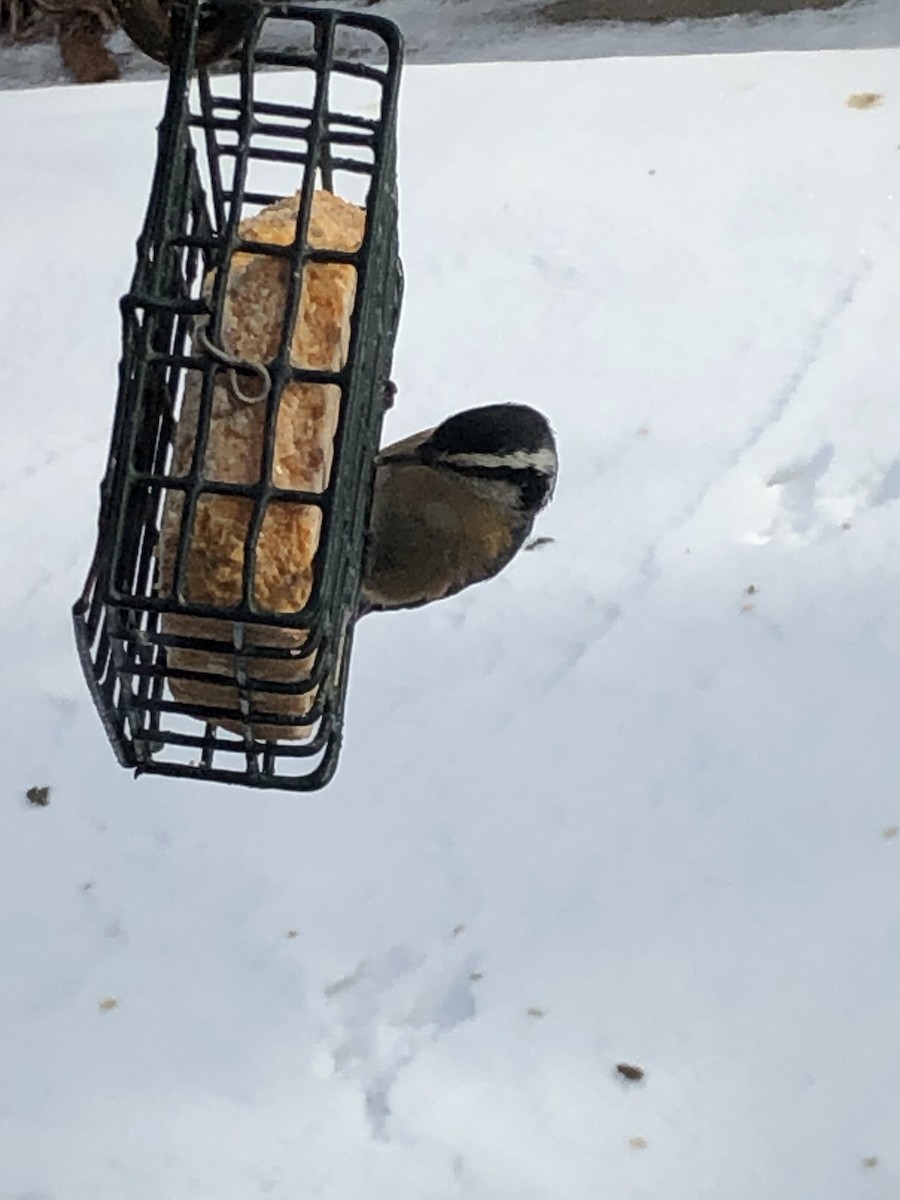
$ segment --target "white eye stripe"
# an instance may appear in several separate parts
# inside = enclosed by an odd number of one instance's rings
[[[497,470],[509,469],[518,470],[532,469],[546,475],[555,475],[558,465],[556,453],[551,449],[543,448],[536,451],[519,450],[503,454],[449,453],[437,456],[452,466],[482,468]]]

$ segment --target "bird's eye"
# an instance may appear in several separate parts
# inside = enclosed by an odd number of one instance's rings
[[[520,484],[521,504],[523,508],[530,509],[542,506],[548,498],[551,488],[551,483],[548,477],[537,471],[524,472]]]

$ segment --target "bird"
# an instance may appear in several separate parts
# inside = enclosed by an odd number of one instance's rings
[[[557,447],[548,419],[532,407],[517,403],[494,403],[453,414],[437,425],[383,448],[376,457],[375,480],[363,561],[360,614],[415,608],[453,595],[470,586],[494,577],[510,562],[528,537],[537,515],[553,495],[558,469]]]

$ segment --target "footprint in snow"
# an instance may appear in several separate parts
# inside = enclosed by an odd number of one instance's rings
[[[804,544],[840,531],[848,510],[848,498],[829,495],[826,480],[835,456],[835,446],[825,442],[811,457],[794,459],[777,468],[766,481],[766,488],[772,490],[772,517],[768,526],[751,539],[760,545],[774,541],[790,545]]]
[[[790,544],[802,544],[844,532],[852,527],[853,521],[861,512],[900,500],[900,458],[894,458],[887,466],[870,462],[866,464],[854,486],[837,490],[829,484],[829,472],[835,456],[835,447],[827,442],[811,458],[795,460],[779,467],[766,482],[767,489],[777,489],[771,524],[752,539],[763,545],[774,540]]]
[[[359,964],[352,972],[332,982],[324,990],[330,1031],[325,1039],[334,1072],[361,1087],[366,1115],[374,1136],[385,1139],[390,1112],[390,1093],[401,1070],[408,1066],[424,1049],[476,1013],[474,986],[479,974],[472,954],[444,947],[429,954],[400,945]]]

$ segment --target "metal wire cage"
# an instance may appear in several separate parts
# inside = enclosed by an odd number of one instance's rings
[[[394,24],[372,16],[283,4],[240,5],[247,18],[247,36],[234,55],[238,74],[194,74],[198,21],[216,11],[195,1],[173,14],[181,22],[159,136],[157,165],[130,292],[122,299],[123,341],[118,398],[101,500],[97,546],[86,584],[73,610],[78,650],[96,706],[120,763],[143,772],[303,791],[325,786],[336,769],[368,511],[402,290],[397,228],[395,125],[402,42]],[[276,435],[284,391],[299,383],[339,394],[332,461],[322,490],[302,491],[278,485]],[[222,350],[222,322],[235,255],[275,264],[284,282],[284,313],[274,354],[247,362]],[[291,341],[307,277],[318,263],[339,264],[356,274],[347,350],[334,371],[297,365]],[[260,537],[273,510],[290,511],[313,513],[319,534],[308,592],[301,606],[261,604],[255,583]],[[224,605],[193,594],[189,582],[194,533],[206,507],[222,503],[240,506],[245,518],[235,594]],[[222,380],[227,375],[237,404],[252,408],[262,436],[258,470],[250,482],[229,480],[207,470],[207,452]],[[311,244],[310,221],[319,188],[364,207],[364,232],[358,249],[340,251]],[[287,246],[249,240],[238,228],[249,215],[296,193],[296,223]],[[188,457],[179,445],[179,422],[191,419]],[[161,540],[168,538],[171,567],[167,582]]]

